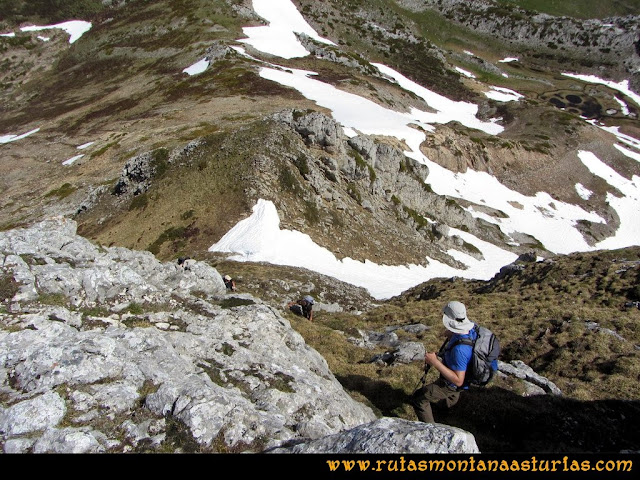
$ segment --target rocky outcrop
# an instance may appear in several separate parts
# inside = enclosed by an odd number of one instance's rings
[[[301,135],[307,146],[317,146],[327,149],[333,153],[345,154],[344,144],[347,138],[342,128],[335,120],[321,113],[312,111],[302,112],[295,110],[285,110],[274,115],[274,120],[284,123]]]
[[[421,11],[427,8],[436,10],[447,18],[475,31],[538,50],[562,51],[569,55],[585,57],[595,65],[609,63],[619,66],[618,73],[634,74],[640,65],[640,59],[636,47],[640,30],[640,17],[632,16],[603,19],[580,20],[566,17],[556,17],[524,10],[514,6],[498,5],[494,2],[484,1],[468,2],[464,0],[400,0],[398,4],[415,11]]]
[[[112,192],[115,196],[127,198],[145,193],[151,186],[155,178],[162,175],[170,165],[186,166],[191,164],[194,157],[198,155],[200,147],[204,144],[202,139],[196,139],[181,147],[177,147],[170,152],[163,148],[137,155],[126,162]],[[207,51],[207,55],[224,55],[224,47],[221,54],[215,47],[212,52]]]
[[[523,362],[518,360],[514,360],[509,363],[498,361],[498,368],[499,372],[505,375],[510,375],[524,380],[526,384],[535,386],[528,389],[529,394],[534,393],[547,393],[555,395],[562,395],[561,390],[552,382],[546,378],[538,374],[530,367]]]
[[[20,302],[35,301],[43,295],[60,298],[75,308],[90,308],[98,305],[108,309],[121,309],[132,303],[176,304],[173,295],[189,295],[193,292],[205,292],[210,295],[219,295],[226,291],[221,277],[216,270],[203,263],[196,263],[189,271],[185,271],[176,264],[162,264],[150,252],[137,252],[117,247],[103,249],[76,235],[76,222],[67,219],[59,218],[37,224],[31,228],[4,232],[0,237],[0,249],[3,269],[8,270],[19,284],[19,290],[13,298],[12,311],[21,312]]]
[[[425,182],[429,175],[429,167],[406,156],[400,147],[366,135],[347,137],[341,125],[321,112],[287,109],[272,115],[272,119],[296,132],[313,152],[320,150],[319,158],[314,162],[309,155],[302,169],[292,160],[317,194],[341,211],[351,208],[345,198],[350,197],[357,202],[358,206],[371,213],[377,229],[381,225],[388,226],[399,221],[405,224],[410,237],[416,235],[420,250],[426,251],[428,255],[445,262],[459,266],[453,258],[442,253],[450,249],[462,250],[469,255],[478,257],[479,252],[467,248],[461,238],[450,234],[449,226],[462,229],[488,241],[504,245],[504,238],[498,228],[472,215],[454,200],[435,194]],[[400,236],[395,228],[387,235],[395,239]]]
[[[215,42],[207,48],[205,57],[207,61],[211,62],[215,62],[229,57],[230,56],[237,55],[237,52],[232,48],[225,44],[221,42]]]
[[[122,195],[128,193],[132,195],[138,195],[147,191],[151,185],[151,181],[157,170],[153,163],[153,157],[150,152],[146,152],[131,159],[125,164],[121,175],[114,188],[115,195]]]
[[[214,268],[197,261],[188,272],[172,263],[161,263],[147,252],[135,252],[120,248],[101,248],[76,235],[74,221],[59,219],[0,234],[0,247],[3,282],[15,284],[5,312],[0,314],[0,443],[6,452],[112,452],[148,449],[168,443],[175,424],[187,432],[191,442],[208,451],[233,448],[254,452],[298,438],[319,438],[376,419],[371,409],[351,399],[329,370],[325,360],[305,343],[278,311],[253,298],[227,296],[220,276]]]
[[[428,424],[395,418],[382,418],[346,431],[317,440],[298,444],[290,447],[275,449],[269,453],[331,453],[352,454],[365,453],[386,454],[410,451],[416,451],[433,454],[442,453],[479,453],[474,436],[467,432],[457,428],[439,424]]]

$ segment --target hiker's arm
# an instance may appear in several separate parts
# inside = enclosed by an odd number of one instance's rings
[[[425,362],[433,367],[448,381],[459,387],[463,385],[466,371],[456,371],[449,368],[440,360],[435,352],[431,352],[425,354]]]

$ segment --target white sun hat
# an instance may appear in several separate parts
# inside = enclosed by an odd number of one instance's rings
[[[454,333],[462,334],[466,334],[474,327],[474,323],[469,320],[466,313],[466,309],[465,305],[457,301],[450,301],[443,309],[443,325],[449,330]]]

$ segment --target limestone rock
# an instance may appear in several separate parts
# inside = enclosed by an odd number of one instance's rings
[[[0,409],[0,435],[15,436],[36,432],[58,424],[62,419],[66,412],[65,402],[56,392],[47,392],[31,399],[25,400],[5,409]]]
[[[515,376],[524,380],[541,388],[546,392],[556,395],[562,395],[561,390],[552,382],[546,378],[538,374],[530,367],[520,360],[515,360],[509,363],[498,361],[498,370],[503,373],[508,375]]]
[[[274,450],[270,453],[304,453],[309,454],[316,453],[356,453],[385,454],[402,452],[407,453],[480,453],[473,435],[460,429],[439,424],[429,424],[395,418],[385,417],[337,434],[313,441]]]
[[[218,442],[252,452],[300,438],[320,438],[376,419],[372,409],[351,399],[330,371],[325,360],[303,340],[278,311],[245,294],[241,306],[223,308],[227,294],[219,272],[204,262],[195,262],[188,271],[158,261],[150,253],[96,246],[76,235],[74,221],[57,218],[25,228],[0,233],[0,256],[3,274],[12,274],[17,283],[28,287],[29,296],[20,290],[13,299],[15,311],[0,313],[0,349],[0,446],[6,452],[88,453],[129,450],[144,441],[160,449],[168,427],[163,418],[181,423],[197,443],[212,450]],[[44,297],[56,299],[56,306],[43,302]],[[62,426],[62,420],[79,426]]]

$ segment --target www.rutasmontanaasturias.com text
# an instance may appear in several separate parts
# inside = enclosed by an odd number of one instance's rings
[[[472,456],[467,459],[444,460],[440,459],[424,460],[417,461],[403,457],[391,460],[326,460],[329,471],[374,472],[412,472],[416,471],[429,472],[589,472],[593,471],[602,472],[632,472],[633,461],[624,459],[608,460],[601,459],[595,460],[573,460],[566,456],[559,459],[539,459],[534,456],[527,459],[493,459],[489,460],[477,459]]]

